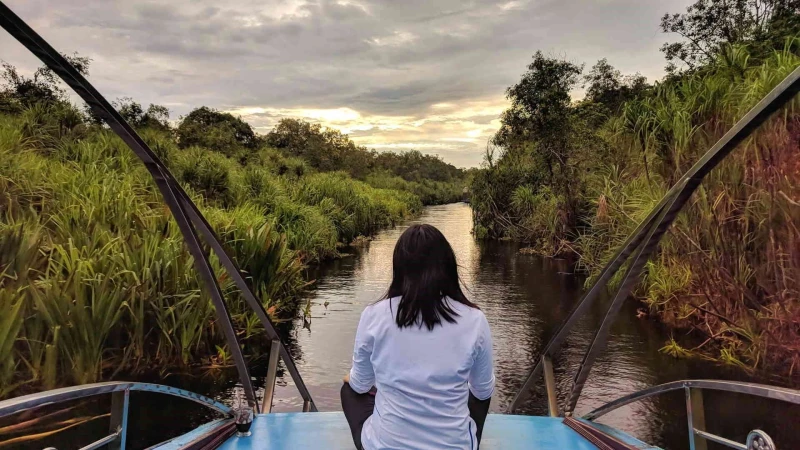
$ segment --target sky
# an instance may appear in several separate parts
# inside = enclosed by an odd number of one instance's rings
[[[480,165],[487,141],[499,127],[499,115],[508,105],[504,90],[518,81],[537,50],[589,67],[603,57],[624,73],[640,73],[652,81],[663,76],[665,61],[658,47],[675,37],[660,33],[659,24],[662,15],[684,11],[693,0],[216,0],[2,0],[58,50],[92,58],[89,80],[110,100],[128,96],[143,104],[155,103],[167,106],[175,119],[202,105],[240,115],[260,133],[266,133],[283,117],[302,118],[347,133],[358,143],[377,150],[416,150],[437,155],[460,168]],[[0,32],[0,58],[30,74],[39,62],[4,32]]]

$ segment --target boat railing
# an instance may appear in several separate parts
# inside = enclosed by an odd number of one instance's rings
[[[80,449],[91,450],[108,445],[109,449],[125,449],[127,435],[129,402],[130,392],[134,391],[158,393],[178,397],[201,404],[220,413],[228,418],[232,417],[234,412],[231,408],[211,398],[195,393],[173,387],[155,384],[132,382],[104,382],[57,389],[28,395],[6,400],[0,402],[0,418],[8,416],[35,408],[50,405],[101,395],[111,394],[112,398],[110,418],[110,434]]]
[[[782,401],[800,406],[800,391],[786,388],[743,382],[715,380],[684,380],[659,385],[633,393],[610,402],[582,416],[586,420],[592,421],[608,413],[626,405],[669,392],[684,390],[685,394],[690,446],[690,450],[706,450],[708,441],[712,441],[734,449],[745,450],[755,449],[772,450],[775,446],[770,437],[761,430],[754,430],[748,435],[747,442],[743,444],[708,432],[705,425],[705,412],[702,390],[711,390],[750,395]]]

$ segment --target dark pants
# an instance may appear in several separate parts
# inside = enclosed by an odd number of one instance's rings
[[[341,400],[343,411],[348,422],[355,445],[358,450],[363,450],[361,439],[361,432],[365,421],[373,414],[375,403],[375,396],[369,393],[363,394],[356,393],[349,385],[348,383],[344,383],[341,389]],[[470,415],[477,427],[476,434],[479,444],[480,442],[485,421],[488,414],[491,398],[484,400],[479,400],[470,393],[468,401],[468,406]]]

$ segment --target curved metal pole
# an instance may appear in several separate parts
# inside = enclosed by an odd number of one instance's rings
[[[198,270],[214,303],[220,322],[239,371],[240,379],[250,404],[258,411],[255,393],[243,356],[213,272],[209,275],[210,266],[197,238],[193,225],[198,229],[242,292],[249,306],[253,308],[271,339],[281,339],[264,309],[247,285],[238,268],[225,251],[209,224],[179,184],[148,146],[99,92],[54,49],[42,38],[0,1],[0,25],[41,60],[85,101],[96,115],[104,119],[141,160],[154,179],[176,221],[193,256]],[[311,404],[312,412],[317,410],[286,346],[281,342],[281,353],[288,370],[305,401]]]
[[[204,251],[191,224],[187,219],[181,203],[177,199],[174,180],[155,154],[113,107],[68,61],[6,6],[0,1],[0,25],[43,62],[84,100],[95,114],[104,119],[108,124],[135,153],[141,159],[152,176],[166,203],[177,223],[203,281],[207,292],[212,298],[218,318],[219,325],[222,329],[238,370],[240,381],[245,391],[249,404],[259,411],[255,393],[238,339],[232,325],[222,294]]]
[[[185,209],[195,225],[203,235],[205,240],[211,247],[243,295],[247,303],[256,314],[265,329],[270,340],[278,342],[280,355],[301,396],[310,406],[310,412],[318,412],[317,408],[297,368],[293,357],[284,343],[261,302],[255,296],[248,286],[235,262],[230,258],[210,225],[196,206],[185,193],[181,198]]]
[[[99,395],[108,394],[124,391],[135,391],[159,393],[178,397],[198,403],[215,410],[227,416],[232,416],[233,412],[229,407],[210,398],[188,391],[168,386],[147,383],[125,382],[104,382],[57,389],[33,394],[0,401],[0,418],[21,412],[32,408]]]
[[[259,408],[255,392],[245,359],[220,287],[206,254],[203,250],[195,230],[187,219],[183,204],[179,202],[172,184],[168,183],[163,183],[162,193],[166,202],[170,207],[188,248],[195,262],[195,266],[204,282],[207,291],[210,295],[218,318],[219,325],[222,329],[236,365],[238,374],[249,404],[258,414]],[[166,169],[160,169],[162,176]]]
[[[691,192],[686,185],[687,180],[683,180],[684,187],[677,196],[673,197],[668,207],[664,208],[651,228],[645,240],[640,246],[629,267],[621,286],[613,300],[582,361],[573,382],[572,390],[565,410],[568,414],[573,411],[582,391],[585,382],[596,359],[604,349],[612,325],[619,311],[635,286],[639,281],[639,277],[645,265],[682,207],[686,199],[691,196]]]
[[[656,249],[661,239],[708,173],[770,116],[775,111],[793,98],[792,84],[795,94],[800,86],[800,68],[798,68],[747,114],[710,149],[706,156],[696,166],[698,170],[692,170],[677,183],[675,187],[680,189],[669,206],[659,218],[655,227],[651,230],[641,248],[631,264],[629,270],[587,352],[575,377],[571,395],[566,409],[569,413],[574,410],[592,366],[596,359],[605,348],[611,326],[615,320],[620,308],[640,280],[640,276],[644,266]]]
[[[586,414],[582,418],[588,420],[594,420],[608,413],[631,403],[672,391],[682,390],[686,388],[723,391],[757,396],[786,402],[794,404],[800,404],[800,390],[743,382],[712,380],[684,380],[659,385],[636,392],[612,401]]]
[[[598,278],[578,302],[566,319],[560,326],[541,354],[553,358],[573,326],[591,306],[600,293],[604,291],[606,284],[622,266],[627,259],[640,244],[667,203],[670,197],[671,190],[627,239],[605,267]],[[532,395],[532,389],[543,370],[542,359],[538,358],[538,362],[530,372],[522,386],[507,409],[506,413],[512,413]]]
[[[545,347],[544,355],[551,356],[558,350],[574,324],[588,309],[610,279],[619,269],[641,243],[645,236],[650,233],[656,218],[671,200],[687,187],[693,192],[705,176],[723,160],[739,143],[745,139],[773,113],[792,99],[800,89],[800,67],[798,67],[779,84],[728,131],[670,190],[648,216],[629,237],[617,253],[604,268],[600,276],[582,298]],[[507,409],[507,413],[514,413],[532,394],[532,389],[542,371],[541,358],[528,376],[523,386]]]

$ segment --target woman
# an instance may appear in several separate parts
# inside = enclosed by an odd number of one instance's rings
[[[397,242],[393,256],[393,280],[385,297],[363,310],[356,334],[352,367],[341,390],[342,405],[357,448],[367,450],[394,449],[446,449],[477,450],[495,382],[492,357],[492,341],[488,323],[482,311],[467,299],[461,290],[454,251],[440,231],[429,225],[414,225],[405,231]]]

